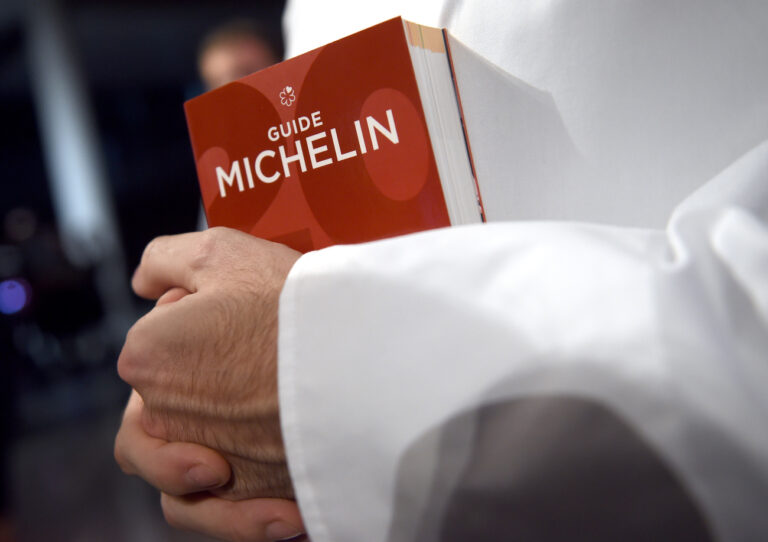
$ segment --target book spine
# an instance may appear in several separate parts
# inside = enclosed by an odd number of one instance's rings
[[[441,29],[442,33],[453,86],[459,112],[460,119],[470,166],[474,183],[478,206],[482,222],[486,222],[485,212],[473,158],[469,136],[466,125],[465,118],[460,91],[457,81],[452,53],[451,54],[450,42],[446,29]]]

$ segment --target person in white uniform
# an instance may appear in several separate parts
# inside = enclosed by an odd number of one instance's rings
[[[406,1],[381,3],[293,0],[285,12],[289,57],[398,14],[416,22],[442,27],[516,80],[549,95],[573,153],[515,153],[525,136],[554,145],[555,136],[537,133],[537,127],[486,122],[482,138],[511,158],[498,184],[508,191],[504,221],[445,229],[360,245],[332,247],[301,256],[287,248],[224,229],[160,238],[149,245],[132,284],[139,295],[159,299],[157,307],[131,329],[117,365],[121,375],[135,390],[116,441],[117,462],[162,490],[164,512],[172,524],[232,540],[274,540],[306,532],[314,542],[461,540],[694,540],[743,541],[768,539],[768,225],[768,4],[761,1],[678,0],[670,2]]]

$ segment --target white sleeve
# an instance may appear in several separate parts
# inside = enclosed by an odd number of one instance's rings
[[[635,540],[659,528],[677,540],[765,540],[768,535],[768,393],[768,142],[742,158],[678,207],[665,232],[570,223],[507,223],[447,229],[362,245],[334,247],[302,256],[291,272],[280,301],[279,372],[282,423],[291,473],[302,513],[313,542],[506,539],[546,540],[577,531],[591,540]]]

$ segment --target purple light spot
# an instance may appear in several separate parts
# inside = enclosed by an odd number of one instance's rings
[[[29,297],[27,287],[24,283],[18,280],[11,279],[0,282],[0,313],[8,315],[14,314],[22,310],[27,304]]]

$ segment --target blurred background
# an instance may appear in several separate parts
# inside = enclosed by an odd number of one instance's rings
[[[116,376],[115,364],[127,327],[151,306],[131,294],[127,283],[146,243],[155,236],[193,230],[198,226],[199,196],[182,103],[206,89],[197,60],[202,43],[220,43],[256,28],[278,59],[282,56],[281,19],[284,1],[120,0],[1,0],[0,9],[0,343],[0,541],[125,541],[206,540],[198,536],[173,531],[163,523],[157,492],[139,480],[124,476],[113,462],[112,443],[129,390]],[[232,60],[230,70],[243,70],[243,58]]]

